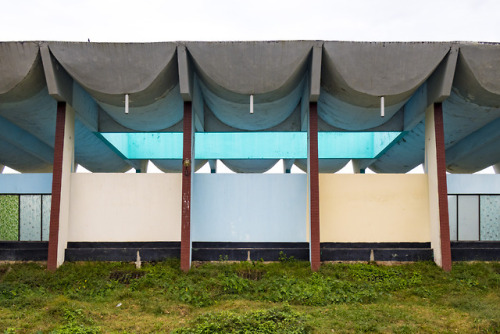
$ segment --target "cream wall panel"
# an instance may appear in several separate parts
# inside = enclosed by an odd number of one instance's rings
[[[68,241],[180,241],[181,219],[181,174],[129,174],[119,173],[85,174],[72,174],[71,187],[70,225]]]
[[[430,242],[429,206],[427,182],[427,175],[423,174],[320,174],[320,208],[321,242]]]

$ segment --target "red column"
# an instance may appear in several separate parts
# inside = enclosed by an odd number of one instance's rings
[[[181,229],[181,270],[189,272],[191,260],[191,243],[190,218],[191,186],[192,142],[192,107],[191,102],[184,102],[183,136],[183,151],[182,174],[182,206]]]
[[[435,130],[436,144],[437,166],[438,186],[439,212],[440,226],[440,243],[442,258],[442,268],[446,271],[450,271],[452,266],[451,257],[450,240],[449,223],[448,202],[445,153],[444,136],[443,113],[441,103],[434,103],[434,116]]]
[[[56,127],[55,134],[54,155],[53,168],[52,191],[49,238],[48,256],[47,269],[53,271],[57,269],[58,245],[59,233],[60,202],[61,198],[62,170],[65,126],[66,110],[66,102],[58,102],[57,106]]]
[[[317,103],[310,103],[309,124],[309,169],[310,203],[310,229],[311,233],[310,238],[310,251],[311,269],[315,271],[319,270],[321,264],[320,255],[320,227],[319,204],[319,176],[318,143],[318,126]]]

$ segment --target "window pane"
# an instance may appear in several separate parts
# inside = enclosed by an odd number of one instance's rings
[[[459,240],[470,241],[475,241],[479,240],[479,200],[478,195],[458,195],[458,234]]]
[[[43,195],[42,198],[42,241],[48,241],[49,237],[50,220],[51,202],[51,195]]]
[[[20,241],[41,241],[41,195],[20,195]]]
[[[19,230],[18,226],[19,216],[19,197],[16,195],[0,195],[0,240],[9,241],[17,241],[19,237]]]
[[[481,229],[480,227],[481,240],[500,241],[500,195],[480,195],[480,213]]]
[[[452,241],[456,241],[457,239],[457,195],[448,195],[448,202],[449,220],[450,240]]]

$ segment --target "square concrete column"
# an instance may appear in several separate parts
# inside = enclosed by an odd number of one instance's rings
[[[319,202],[319,170],[318,147],[318,125],[317,102],[311,102],[309,106],[308,146],[308,166],[307,171],[308,175],[309,193],[310,233],[310,255],[311,269],[315,271],[319,270],[321,264],[320,253],[320,225]]]
[[[53,170],[51,210],[50,221],[49,242],[47,268],[54,271],[58,267],[63,264],[65,257],[65,251],[67,247],[69,222],[70,187],[71,179],[71,174],[74,169],[74,161],[75,113],[72,107],[64,102],[58,102],[57,107]]]
[[[191,260],[191,230],[190,226],[191,210],[191,199],[192,177],[194,161],[193,160],[193,127],[192,106],[192,102],[184,102],[183,136],[183,150],[182,173],[182,204],[181,227],[181,270],[186,271],[190,270]]]
[[[434,254],[434,260],[438,266],[442,267],[446,271],[451,271],[451,256],[449,226],[448,203],[444,138],[443,116],[442,104],[440,103],[431,104],[426,110],[425,119],[425,169],[428,179],[430,222],[431,244]]]

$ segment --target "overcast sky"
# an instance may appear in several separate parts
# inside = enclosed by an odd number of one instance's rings
[[[178,0],[174,1],[144,0],[3,0],[0,14],[0,41],[19,40],[50,40],[110,42],[134,42],[200,40],[299,40],[304,39],[327,40],[380,41],[477,41],[500,42],[500,0],[424,0],[411,1],[397,0],[310,0],[306,1],[288,0],[284,1],[262,0],[241,1],[233,0]]]

